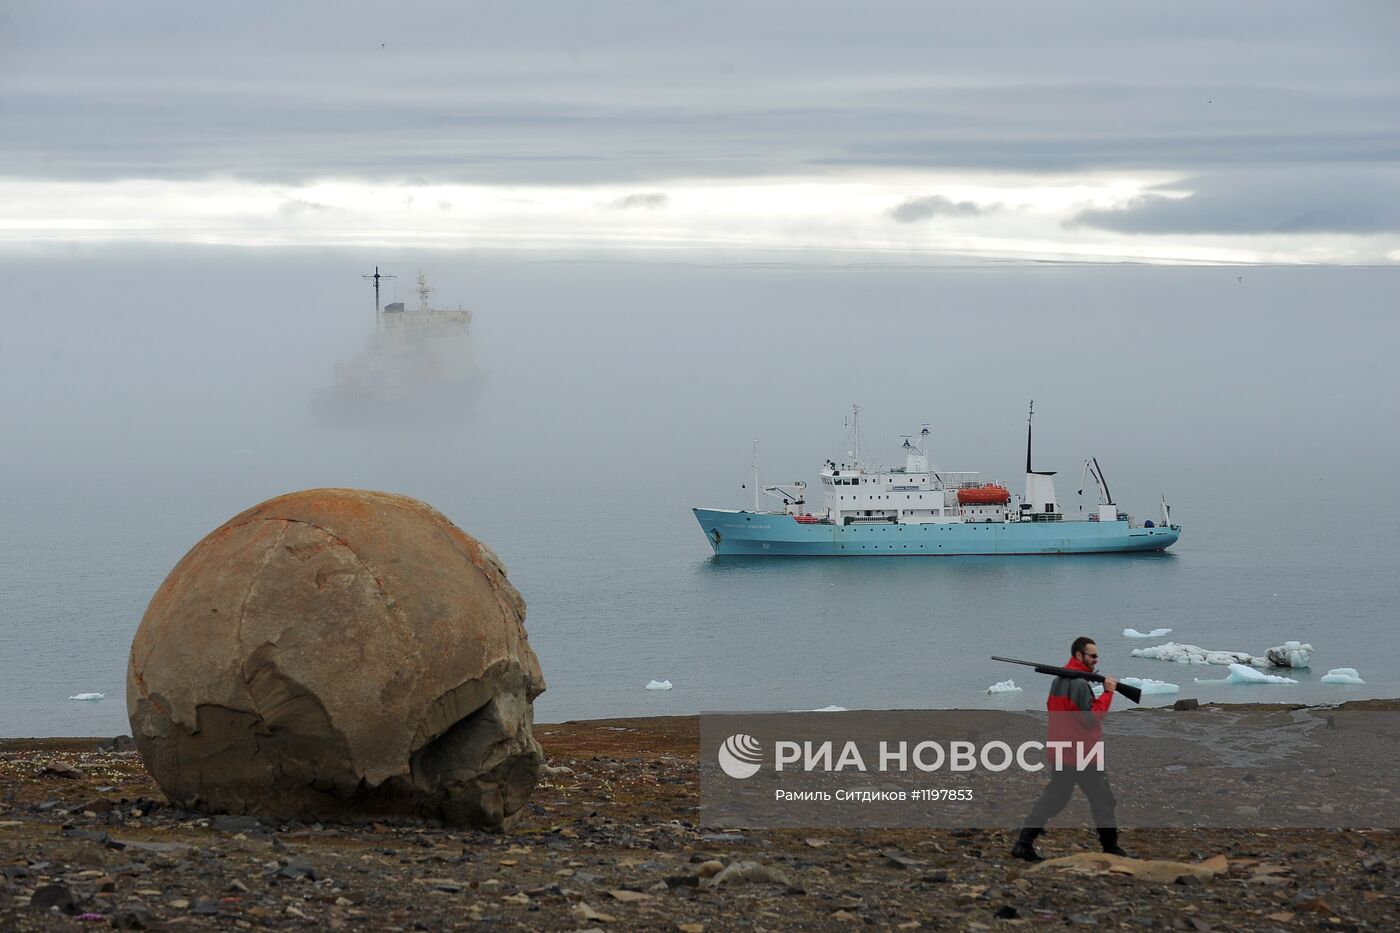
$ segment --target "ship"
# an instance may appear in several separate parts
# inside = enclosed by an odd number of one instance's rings
[[[924,424],[918,440],[905,436],[903,468],[869,467],[861,457],[858,404],[848,422],[855,442],[845,461],[826,460],[820,472],[823,506],[809,511],[806,482],[759,486],[755,445],[752,510],[698,508],[692,509],[715,555],[780,556],[1047,555],[1161,552],[1178,541],[1181,531],[1164,496],[1161,502],[1162,519],[1140,521],[1118,508],[1095,457],[1085,461],[1085,476],[1093,478],[1099,494],[1097,507],[1086,513],[1067,515],[1056,497],[1054,471],[1034,470],[1032,464],[1032,402],[1027,421],[1025,493],[1014,496],[1005,484],[983,481],[979,472],[940,470],[929,462],[930,428]],[[759,492],[781,502],[781,509],[762,510]]]
[[[432,307],[429,298],[433,291],[420,269],[417,279],[418,307],[395,301],[380,306],[379,294],[380,278],[395,278],[380,274],[377,267],[373,276],[375,292],[375,326],[363,351],[336,366],[332,382],[313,399],[313,411],[325,421],[350,424],[385,425],[458,421],[479,393],[484,378],[474,359],[471,340],[472,312],[460,306],[453,308]]]

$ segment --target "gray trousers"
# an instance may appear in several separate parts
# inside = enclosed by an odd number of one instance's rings
[[[1116,828],[1116,799],[1111,790],[1106,772],[1094,770],[1078,770],[1066,768],[1052,771],[1051,780],[1031,809],[1023,825],[1028,829],[1043,830],[1048,820],[1061,812],[1068,803],[1076,786],[1081,787],[1089,801],[1093,819],[1098,829]]]

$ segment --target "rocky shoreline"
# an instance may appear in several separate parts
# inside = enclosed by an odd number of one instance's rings
[[[541,724],[535,730],[552,766],[518,820],[504,833],[492,834],[405,821],[309,824],[182,812],[166,803],[134,750],[120,741],[90,739],[0,739],[0,929],[117,929],[670,929],[689,933],[736,929],[987,929],[1034,926],[1191,930],[1395,929],[1400,926],[1400,832],[1392,830],[1124,830],[1126,848],[1154,860],[1122,865],[1096,857],[1096,838],[1088,828],[1054,828],[1041,844],[1045,855],[1063,860],[1035,867],[1007,858],[1011,835],[996,830],[709,830],[698,825],[697,718],[663,717]]]

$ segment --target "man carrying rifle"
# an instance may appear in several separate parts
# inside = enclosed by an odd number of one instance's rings
[[[1034,862],[1043,860],[1034,847],[1034,840],[1043,833],[1046,822],[1066,806],[1076,786],[1082,788],[1088,800],[1104,852],[1121,856],[1128,854],[1119,846],[1115,815],[1116,800],[1110,788],[1107,775],[1101,768],[1103,757],[1094,758],[1090,752],[1102,738],[1102,720],[1110,706],[1118,679],[1111,677],[1104,678],[1102,695],[1095,699],[1088,680],[1058,675],[1052,683],[1047,701],[1049,714],[1047,764],[1052,770],[1050,782],[1029,813],[1011,851],[1012,856]],[[1094,671],[1099,658],[1096,643],[1090,638],[1082,636],[1074,640],[1066,668],[1088,674]]]

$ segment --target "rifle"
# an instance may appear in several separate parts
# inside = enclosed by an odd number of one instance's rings
[[[993,660],[1032,667],[1036,672],[1053,676],[1059,676],[1082,679],[1092,682],[1103,683],[1106,679],[1104,675],[1055,666],[997,656],[992,656]],[[1141,704],[1142,693],[1140,689],[1120,682],[1116,686],[1115,691],[1136,704]]]

